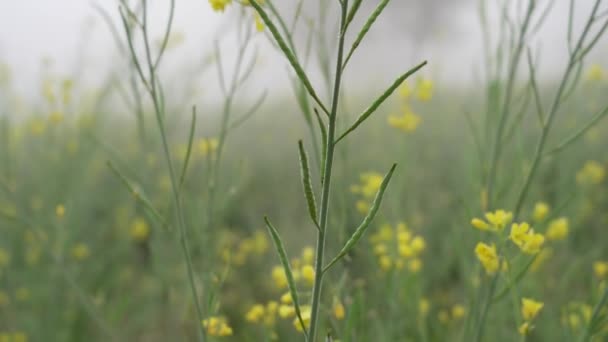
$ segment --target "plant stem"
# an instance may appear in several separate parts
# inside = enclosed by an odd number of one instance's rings
[[[345,25],[348,6],[348,0],[341,1],[341,21],[337,60],[333,94],[329,120],[328,137],[324,166],[320,215],[320,228],[317,234],[317,240],[315,266],[315,276],[312,297],[310,326],[308,335],[311,342],[315,342],[318,325],[319,306],[321,296],[323,272],[323,262],[325,243],[326,231],[328,219],[330,193],[331,187],[331,177],[335,145],[334,141],[335,135],[337,114],[342,73],[342,67],[344,50],[345,34]]]

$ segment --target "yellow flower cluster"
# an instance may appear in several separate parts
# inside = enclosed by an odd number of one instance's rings
[[[370,236],[370,241],[373,247],[374,254],[376,255],[379,266],[381,270],[386,272],[393,269],[400,270],[407,268],[410,272],[415,273],[419,272],[422,267],[421,253],[426,249],[426,241],[422,236],[413,234],[412,232],[404,222],[400,222],[393,228],[389,223],[381,226],[378,232]]]
[[[550,221],[545,235],[548,240],[564,240],[568,236],[569,232],[569,222],[567,218],[563,217]]]
[[[573,330],[576,330],[582,326],[586,325],[591,320],[593,308],[589,305],[583,303],[577,302],[570,302],[563,308],[561,320],[563,325]]]
[[[581,185],[587,186],[600,184],[604,180],[605,176],[605,170],[604,166],[600,163],[592,160],[585,163],[582,169],[577,172],[576,177],[576,181]]]
[[[590,81],[601,81],[605,79],[605,73],[604,69],[601,65],[597,64],[593,64],[589,69],[587,73],[587,79]]]
[[[401,107],[401,115],[389,115],[388,120],[389,125],[402,131],[408,133],[415,131],[421,122],[421,119],[413,110],[408,104],[403,104]]]
[[[205,319],[201,322],[207,333],[211,336],[219,337],[230,336],[233,334],[233,330],[228,324],[225,318],[217,316],[212,316],[211,318]]]
[[[238,241],[234,236],[229,236],[223,244],[222,253],[222,257],[225,262],[231,262],[238,266],[242,266],[253,256],[261,256],[265,254],[269,247],[269,243],[266,232],[258,230],[251,236]],[[233,250],[236,250],[233,255]]]
[[[231,4],[232,2],[232,0],[209,0],[209,3],[214,11],[219,12],[223,12],[227,6]]]
[[[256,304],[251,307],[245,316],[245,321],[252,323],[262,323],[267,326],[271,326],[275,324],[276,319],[278,312],[279,307],[279,303],[275,301],[270,301],[264,305],[262,304]]]
[[[521,250],[523,252],[527,254],[535,254],[539,253],[545,241],[545,237],[541,234],[537,233],[530,227],[528,223],[524,222],[519,224],[515,223],[512,225],[510,235],[509,237],[513,243],[517,245]]]
[[[314,249],[308,245],[302,251],[301,258],[295,258],[291,260],[291,267],[294,279],[296,282],[301,281],[307,286],[312,286],[314,282],[315,272],[313,265],[314,257]],[[275,286],[279,289],[286,289],[288,286],[287,277],[282,266],[278,265],[272,269],[272,277]]]
[[[219,144],[219,140],[216,138],[202,138],[197,141],[195,147],[196,145],[197,152],[199,157],[205,157],[209,155],[213,156],[217,149]]]
[[[379,173],[375,172],[365,172],[360,175],[360,180],[359,184],[352,185],[350,189],[353,194],[361,195],[362,198],[356,202],[356,207],[359,212],[365,215],[369,210],[372,201],[380,187],[383,180],[383,175]]]
[[[525,322],[521,324],[518,330],[521,335],[527,335],[533,328],[532,324],[533,320],[537,317],[544,305],[544,303],[536,301],[532,299],[528,298],[522,298],[521,314]]]

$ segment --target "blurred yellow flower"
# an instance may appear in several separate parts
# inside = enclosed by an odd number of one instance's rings
[[[536,233],[531,228],[528,223],[523,222],[519,224],[515,223],[512,225],[510,235],[509,237],[515,245],[516,244],[525,254],[535,254],[539,252],[545,241],[545,237],[541,234]]]
[[[424,297],[419,300],[418,309],[420,315],[422,316],[426,316],[430,310],[430,303],[427,298],[424,298]]]
[[[2,268],[8,266],[11,260],[10,255],[5,249],[1,248],[0,249],[0,268]]]
[[[431,100],[433,95],[434,85],[432,81],[428,79],[423,78],[419,78],[416,85],[416,98],[421,101],[426,102]]]
[[[504,210],[497,210],[494,212],[487,212],[485,215],[487,222],[481,219],[477,218],[473,218],[471,222],[472,226],[480,230],[487,231],[491,231],[498,232],[503,230],[511,221],[513,216],[511,212],[508,212]]]
[[[284,270],[282,266],[275,266],[272,271],[272,277],[274,281],[275,286],[280,289],[286,288],[288,284],[287,281],[287,277]]]
[[[600,81],[604,79],[605,77],[605,73],[604,69],[601,65],[597,64],[593,64],[589,69],[587,75],[587,79],[590,81]]]
[[[90,250],[88,246],[83,243],[79,243],[72,247],[71,254],[74,259],[78,261],[82,261],[86,259],[90,256]]]
[[[519,334],[524,335],[528,335],[528,334],[531,329],[530,323],[529,322],[525,322],[521,324],[518,329]]]
[[[585,163],[583,167],[576,175],[576,180],[578,184],[585,185],[595,185],[599,184],[604,180],[605,174],[605,170],[604,166],[600,163],[592,160]]]
[[[295,314],[295,309],[293,306],[289,305],[280,305],[278,310],[280,318],[289,318],[294,316]]]
[[[342,320],[345,316],[345,309],[342,303],[336,298],[335,297],[333,307],[333,311],[334,317],[338,320]]]
[[[544,303],[536,301],[532,299],[528,298],[522,298],[522,303],[521,312],[522,316],[525,321],[531,321],[535,319],[544,305]]]
[[[565,239],[568,235],[569,231],[569,222],[567,218],[562,217],[551,221],[548,226],[547,231],[545,235],[548,240],[561,240]]]
[[[296,329],[301,332],[308,328],[310,324],[311,316],[311,307],[308,305],[303,305],[305,306],[301,306],[301,314],[303,326],[302,325],[298,317],[294,318],[293,323]]]
[[[608,278],[608,261],[598,261],[594,262],[593,267],[594,273],[597,278],[602,279]]]
[[[227,323],[225,318],[216,316],[212,316],[211,318],[205,319],[201,322],[207,333],[211,336],[220,337],[229,336],[233,335],[233,331],[231,327]]]
[[[254,21],[257,33],[258,32],[263,32],[265,28],[264,22],[262,20],[258,13],[256,12],[254,15]]]
[[[150,229],[148,225],[144,219],[140,218],[136,218],[131,225],[130,231],[130,235],[132,239],[138,242],[141,242],[147,240],[150,234]]]
[[[315,271],[313,267],[309,265],[304,265],[301,269],[301,275],[304,280],[310,285],[314,284],[315,275]]]
[[[254,304],[256,305],[252,306],[245,316],[246,321],[253,323],[255,323],[259,322],[263,318],[265,313],[265,309],[264,305],[258,304]]]
[[[227,6],[231,4],[232,2],[232,0],[209,0],[209,2],[213,10],[217,12],[223,12]]]
[[[461,304],[456,304],[452,307],[451,311],[452,313],[452,317],[455,319],[460,319],[464,317],[466,313],[466,311],[465,307]]]
[[[66,210],[64,205],[62,204],[60,204],[56,206],[55,211],[56,216],[61,219],[62,218],[65,216],[65,212]]]
[[[535,222],[539,222],[545,219],[550,211],[550,207],[547,203],[543,202],[537,202],[535,205],[533,212],[533,219]]]

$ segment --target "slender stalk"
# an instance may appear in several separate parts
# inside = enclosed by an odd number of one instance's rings
[[[323,174],[323,183],[320,213],[320,228],[317,234],[317,240],[315,266],[315,276],[312,297],[310,326],[308,335],[311,342],[315,342],[318,325],[319,308],[322,288],[324,253],[328,218],[331,183],[331,178],[335,147],[334,139],[336,128],[336,122],[342,73],[345,37],[345,26],[348,7],[348,0],[341,1],[341,22],[337,56],[333,95],[329,119],[328,136]]]

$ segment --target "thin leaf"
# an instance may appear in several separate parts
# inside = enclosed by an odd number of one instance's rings
[[[608,106],[605,109],[599,112],[585,125],[578,131],[551,150],[545,154],[545,156],[553,154],[558,152],[564,149],[577,140],[582,136],[598,122],[605,117],[608,113]]]
[[[378,5],[374,11],[370,16],[361,30],[358,35],[356,39],[352,45],[350,50],[342,66],[343,70],[344,69],[352,56],[354,52],[360,44],[376,20],[386,7],[390,0],[382,0]],[[356,10],[358,10],[358,5],[361,5],[356,3],[352,7],[357,6]],[[351,12],[353,17],[356,13]],[[351,23],[350,22],[347,18],[347,23]],[[351,20],[353,18],[348,18]]]
[[[378,191],[369,211],[363,221],[355,231],[351,237],[346,243],[342,249],[338,254],[328,265],[324,267],[322,272],[324,273],[351,250],[356,244],[368,228],[375,217],[379,209],[386,189],[397,165],[398,164],[394,164],[383,180]]]
[[[181,170],[179,186],[180,192],[185,180],[186,171],[188,167],[191,156],[193,141],[195,132],[196,120],[196,106],[193,106],[192,111],[192,118],[190,127],[189,136],[186,154],[185,160]]]
[[[335,142],[336,144],[354,130],[362,123],[372,114],[376,111],[381,104],[398,88],[408,77],[415,73],[427,64],[427,61],[425,61],[411,69],[397,79],[376,101],[366,110],[360,116],[353,125],[342,134]]]
[[[135,199],[141,203],[144,207],[150,211],[155,218],[156,218],[163,228],[168,229],[169,227],[166,221],[160,213],[156,210],[152,204],[143,193],[136,188],[115,166],[109,161],[107,161],[107,165],[129,190]]]
[[[310,175],[309,160],[303,144],[302,140],[298,141],[300,163],[301,171],[301,175],[303,188],[307,203],[309,213],[310,217],[319,230],[320,229],[318,221],[316,203]]]
[[[266,215],[264,219],[272,239],[287,278],[288,285],[292,299],[294,304],[296,315],[302,327],[305,327],[301,314],[298,296],[294,278],[284,246],[278,232],[275,228],[270,221]],[[305,336],[307,337],[306,329],[303,329]]]
[[[304,70],[299,63],[296,57],[287,45],[278,30],[265,11],[258,3],[256,0],[250,0],[250,3],[255,9],[273,36],[279,47],[285,55],[289,62],[300,79],[304,86],[323,111],[329,114],[329,112],[316,93]]]
[[[362,0],[355,0],[353,4],[348,13],[346,22],[345,27],[348,28],[348,27],[354,18],[358,11],[362,2]]]

